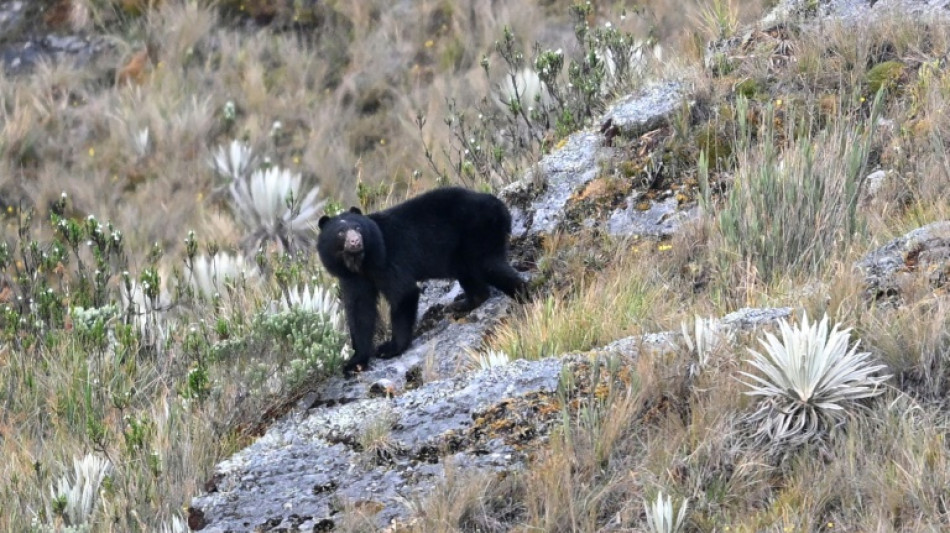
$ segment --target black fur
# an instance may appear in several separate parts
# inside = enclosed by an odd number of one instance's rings
[[[377,298],[380,293],[388,300],[391,311],[392,338],[374,351],[381,358],[395,357],[405,351],[411,343],[420,292],[416,282],[436,278],[457,278],[465,292],[465,298],[453,306],[455,311],[469,311],[488,299],[492,285],[511,297],[519,297],[525,292],[525,283],[507,261],[508,240],[511,230],[511,216],[506,206],[495,196],[457,188],[442,188],[424,194],[386,210],[366,215],[356,208],[331,218],[324,215],[319,222],[318,252],[326,269],[340,280],[347,321],[355,354],[345,366],[348,371],[366,367],[373,351],[373,336],[377,319]]]

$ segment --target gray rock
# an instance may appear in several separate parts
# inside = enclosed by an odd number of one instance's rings
[[[594,179],[598,175],[597,154],[601,143],[599,134],[588,131],[572,134],[561,149],[544,157],[538,165],[527,173],[526,178],[521,182],[516,183],[502,191],[502,196],[507,198],[522,193],[527,189],[527,185],[536,182],[543,183],[540,194],[533,198],[526,208],[509,201],[512,205],[513,231],[514,236],[534,235],[553,232],[564,218],[564,209],[571,195],[580,187]]]
[[[810,2],[806,0],[781,0],[761,22],[765,27],[791,19],[818,20],[836,19],[845,22],[860,23],[868,21],[868,17],[875,18],[897,16],[921,16],[946,18],[950,5],[950,0],[827,0],[820,2]]]
[[[864,273],[867,286],[867,295],[873,299],[889,299],[899,296],[906,277],[925,275],[930,285],[936,288],[950,283],[950,221],[939,221],[914,230],[873,251],[856,263],[856,267]]]
[[[633,361],[637,359],[642,350],[646,350],[652,353],[663,353],[672,351],[677,349],[676,339],[681,335],[677,332],[660,332],[642,335],[638,335],[622,338],[612,342],[605,346],[595,350],[592,352],[608,355],[618,355]]]
[[[653,202],[647,210],[636,209],[636,201],[628,200],[627,207],[614,211],[607,221],[607,232],[611,235],[633,235],[662,237],[674,235],[686,220],[698,216],[699,210],[695,207],[685,210],[680,210],[677,199],[672,196],[662,201]]]
[[[366,399],[289,417],[272,426],[262,438],[217,466],[210,492],[192,500],[192,515],[200,515],[209,526],[205,531],[237,531],[282,528],[310,530],[317,524],[332,525],[342,506],[368,504],[378,510],[374,517],[380,527],[411,514],[410,503],[430,490],[444,477],[443,463],[447,456],[455,469],[512,470],[524,460],[518,451],[496,439],[476,448],[447,453],[441,436],[459,434],[473,425],[473,414],[506,398],[516,398],[532,392],[556,390],[562,365],[556,358],[534,362],[520,361],[435,382],[392,399]],[[357,444],[369,421],[387,420],[392,428],[386,437],[384,460],[366,451],[360,451]]]
[[[781,308],[744,308],[728,314],[721,321],[723,324],[745,330],[752,329],[790,317],[793,309],[789,307],[783,307]]]
[[[81,37],[70,35],[65,36],[47,35],[41,39],[42,45],[48,50],[54,52],[77,53],[90,46],[89,41]]]
[[[546,156],[533,168],[529,171],[524,179],[506,188],[501,194],[511,206],[513,221],[513,233],[516,237],[550,233],[556,230],[564,219],[566,205],[573,194],[598,176],[600,169],[598,164],[603,155],[603,135],[586,130],[571,135],[562,148]],[[635,136],[657,127],[684,103],[685,90],[680,82],[666,82],[649,86],[615,103],[600,120],[601,124],[609,122],[625,135]]]
[[[28,71],[40,61],[51,59],[57,61],[68,59],[79,65],[85,65],[105,50],[113,46],[101,37],[86,38],[77,36],[59,36],[50,34],[38,38],[7,44],[0,45],[0,63],[7,71],[15,74]]]
[[[592,351],[598,353],[621,355],[629,359],[635,359],[643,349],[653,353],[661,353],[668,352],[678,349],[682,335],[681,331],[667,331],[627,337],[616,340],[605,346]],[[717,322],[714,321],[713,328],[720,324],[726,327],[745,330],[752,329],[787,318],[792,314],[792,308],[746,308],[730,313]]]
[[[9,1],[0,3],[0,35],[7,35],[20,26],[24,18],[24,1]]]
[[[883,186],[888,176],[887,172],[883,170],[878,170],[869,174],[865,179],[865,185],[863,201],[869,201],[875,197]]]
[[[496,322],[507,313],[511,302],[507,296],[496,293],[478,308],[457,320],[442,315],[441,308],[453,301],[455,295],[461,293],[457,283],[429,282],[424,285],[423,295],[420,299],[421,333],[413,341],[409,349],[399,357],[385,360],[372,359],[369,369],[360,374],[358,379],[351,379],[340,376],[332,377],[316,395],[305,400],[310,405],[344,403],[369,396],[371,384],[386,380],[396,392],[407,387],[407,379],[430,359],[433,365],[428,369],[437,379],[454,375],[466,362],[469,353],[481,347],[485,335]],[[436,318],[428,318],[429,314]]]
[[[811,0],[779,0],[776,6],[759,22],[757,26],[731,38],[709,43],[705,55],[705,67],[716,70],[721,60],[727,58],[744,43],[748,42],[760,28],[765,30],[789,23],[793,23],[808,31],[821,31],[828,22],[835,22],[848,26],[858,26],[880,20],[887,20],[894,17],[911,17],[927,20],[947,21],[950,16],[950,0],[823,0],[819,2]]]
[[[86,64],[93,58],[112,46],[103,36],[62,35],[45,30],[45,24],[41,19],[44,13],[44,8],[35,6],[39,2],[31,3],[20,1],[0,1],[0,66],[9,73],[15,74],[28,71],[39,62],[45,60],[60,61],[67,58],[80,65]]]
[[[626,96],[610,107],[601,120],[601,124],[609,122],[618,128],[622,134],[631,137],[635,137],[657,128],[663,124],[667,117],[682,106],[687,93],[682,83],[678,81],[669,81],[649,86],[641,92]]]

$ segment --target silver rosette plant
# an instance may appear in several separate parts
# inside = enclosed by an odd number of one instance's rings
[[[757,370],[758,374],[741,372],[749,380],[744,382],[750,389],[746,394],[760,398],[758,409],[748,418],[757,428],[756,437],[771,443],[797,445],[816,440],[842,424],[853,411],[859,407],[858,400],[879,395],[884,391],[882,385],[890,376],[878,373],[886,366],[872,363],[869,352],[858,352],[859,342],[850,345],[850,329],[840,329],[837,323],[829,332],[829,320],[827,314],[819,323],[810,323],[806,314],[799,326],[792,326],[784,319],[780,324],[781,340],[769,332],[760,341],[765,351],[748,350],[752,357],[747,362]]]

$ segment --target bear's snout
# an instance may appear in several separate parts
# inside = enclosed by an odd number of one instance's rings
[[[344,240],[344,252],[349,253],[358,253],[363,251],[363,241],[362,236],[357,230],[349,229],[345,231],[343,236]]]

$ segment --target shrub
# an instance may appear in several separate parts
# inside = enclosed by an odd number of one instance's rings
[[[493,82],[493,92],[482,99],[475,112],[466,112],[449,101],[449,115],[445,120],[452,134],[453,146],[445,152],[453,176],[438,166],[428,146],[424,146],[427,159],[442,181],[483,182],[511,182],[517,178],[522,164],[551,149],[554,142],[583,127],[601,112],[615,91],[632,86],[651,58],[642,51],[653,46],[652,42],[642,40],[607,23],[603,26],[591,27],[589,23],[593,10],[592,5],[579,3],[570,8],[575,21],[576,52],[567,56],[562,49],[546,49],[536,43],[530,52],[521,44],[511,28],[505,27],[501,39],[495,42],[493,57],[500,57],[500,67],[495,68],[489,55],[483,56],[481,65],[487,78]],[[417,120],[420,131],[426,120],[420,115]]]
[[[717,215],[721,236],[724,241],[722,263],[732,264],[737,256],[744,262],[750,263],[763,281],[768,282],[789,272],[817,273],[830,256],[848,244],[864,228],[857,209],[871,150],[871,135],[881,100],[879,93],[866,123],[853,126],[842,120],[810,137],[797,138],[808,124],[797,123],[790,111],[782,112],[774,106],[767,106],[762,117],[760,131],[754,132],[746,117],[750,115],[747,99],[737,98],[736,113],[739,123],[739,171],[721,209]],[[699,168],[702,189],[708,192],[708,170],[704,157]]]
[[[343,317],[338,299],[328,290],[316,285],[312,290],[309,286],[288,291],[287,301],[281,303],[282,310],[275,313],[262,315],[257,323],[258,334],[272,339],[280,350],[294,354],[289,363],[289,375],[286,380],[292,388],[313,378],[314,374],[327,375],[336,370],[349,354],[346,342],[348,338],[343,329]]]

